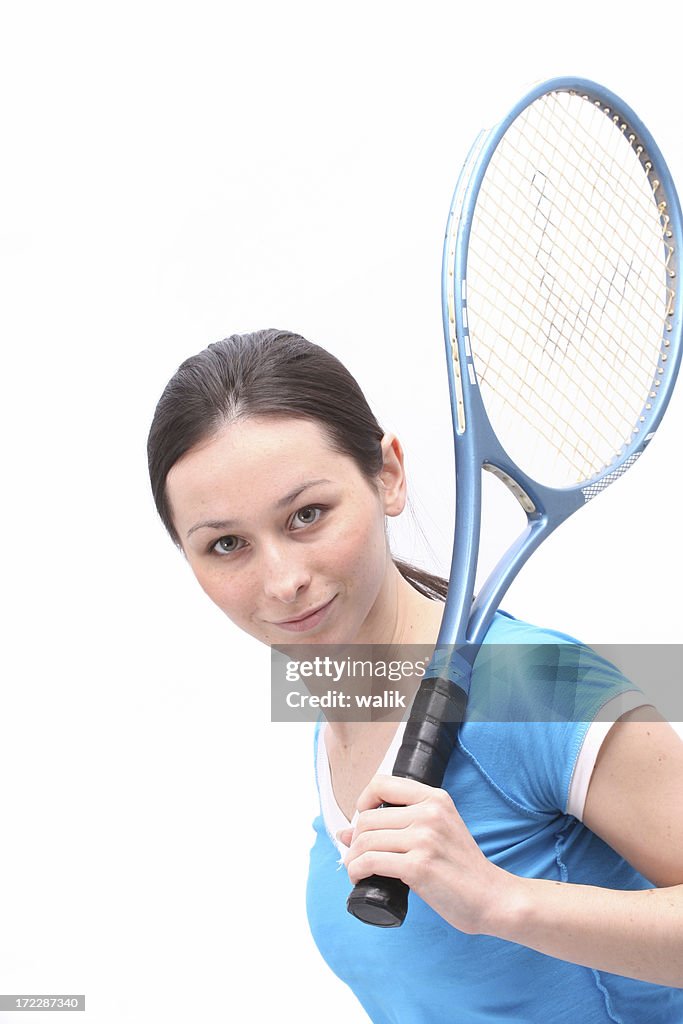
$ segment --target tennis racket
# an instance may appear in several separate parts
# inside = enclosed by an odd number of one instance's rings
[[[654,436],[671,395],[681,358],[681,311],[676,289],[681,237],[681,209],[669,171],[650,133],[626,103],[600,85],[583,79],[558,78],[535,87],[493,129],[478,136],[461,172],[450,210],[443,253],[442,307],[455,443],[456,483],[455,535],[449,589],[437,646],[412,706],[393,774],[440,787],[465,713],[474,657],[501,599],[523,564],[550,533],[631,467]],[[501,559],[473,600],[480,531],[482,468],[496,475],[508,486],[527,515],[526,528]],[[408,887],[401,881],[373,876],[358,883],[347,900],[348,911],[365,922],[384,927],[401,925],[407,910]]]

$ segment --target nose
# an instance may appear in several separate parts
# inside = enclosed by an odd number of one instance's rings
[[[263,550],[263,580],[264,592],[268,598],[286,604],[295,603],[305,592],[310,582],[310,573],[305,561],[305,553],[300,550],[295,553],[289,544],[286,553],[279,544],[272,544]]]

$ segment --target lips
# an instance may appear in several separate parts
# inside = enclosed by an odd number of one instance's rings
[[[287,631],[300,632],[310,630],[324,620],[336,597],[336,595],[323,605],[292,619],[280,621],[273,623],[279,628]]]

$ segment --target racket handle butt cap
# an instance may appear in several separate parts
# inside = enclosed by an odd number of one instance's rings
[[[373,875],[360,881],[353,889],[347,900],[347,911],[365,923],[387,928],[400,926],[404,921],[407,911],[409,890],[407,885],[399,879]]]

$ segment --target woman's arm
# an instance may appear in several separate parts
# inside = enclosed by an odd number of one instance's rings
[[[654,711],[650,721],[634,721],[644,713],[641,709],[623,717],[608,733],[591,780],[584,815],[585,823],[660,888],[632,892],[515,876],[486,860],[471,836],[447,793],[409,780],[376,775],[359,800],[359,823],[340,838],[352,844],[346,859],[352,883],[372,873],[400,877],[450,923],[464,932],[494,935],[574,963],[659,984],[683,987],[683,741]],[[375,810],[381,801],[406,805]]]
[[[683,884],[665,888],[628,892],[555,881],[518,878],[508,891],[507,903],[502,903],[494,915],[492,934],[521,944],[551,956],[595,969],[663,985],[683,988]]]

